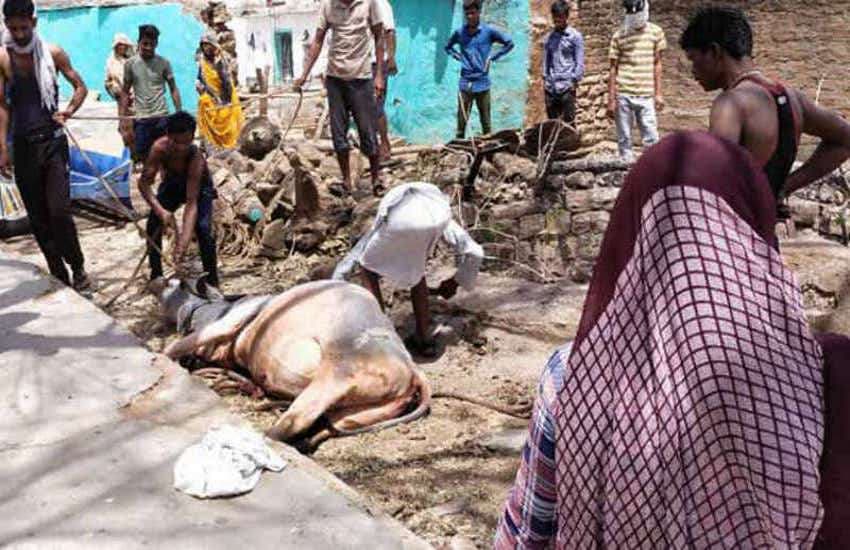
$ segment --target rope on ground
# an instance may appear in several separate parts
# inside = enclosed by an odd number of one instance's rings
[[[116,293],[104,304],[104,308],[108,309],[115,303],[117,299],[125,293],[138,276],[143,265],[147,257],[147,251],[145,248],[133,272]]]

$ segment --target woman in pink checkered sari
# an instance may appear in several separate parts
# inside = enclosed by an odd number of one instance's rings
[[[648,151],[631,171],[615,206],[593,277],[579,330],[571,350],[559,350],[547,367],[522,464],[496,537],[496,548],[753,548],[812,548],[819,534],[822,548],[841,548],[846,536],[850,490],[839,466],[850,463],[850,411],[836,395],[850,386],[850,344],[842,337],[814,338],[804,318],[799,288],[792,273],[784,266],[774,243],[775,205],[766,177],[743,148],[705,132],[675,134]]]

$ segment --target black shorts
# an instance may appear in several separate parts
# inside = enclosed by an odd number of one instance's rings
[[[352,116],[358,129],[361,151],[368,157],[378,154],[377,123],[377,110],[373,79],[364,79],[344,80],[336,77],[328,76],[325,80],[328,97],[332,138],[335,152],[342,153],[351,149],[347,137],[347,132]]]

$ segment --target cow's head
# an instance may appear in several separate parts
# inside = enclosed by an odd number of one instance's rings
[[[184,333],[189,329],[187,322],[194,311],[204,305],[225,301],[225,297],[214,287],[206,283],[205,278],[191,279],[183,279],[159,277],[150,283],[149,288],[153,294],[157,297],[161,307],[163,316],[170,322],[176,324],[179,332]]]

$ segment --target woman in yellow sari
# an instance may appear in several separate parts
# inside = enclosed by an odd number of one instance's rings
[[[201,51],[200,64],[196,86],[199,94],[198,109],[198,127],[202,137],[208,143],[220,148],[231,149],[236,146],[244,121],[243,115],[236,88],[230,77],[230,73],[214,36],[209,32],[203,36],[200,43]]]

